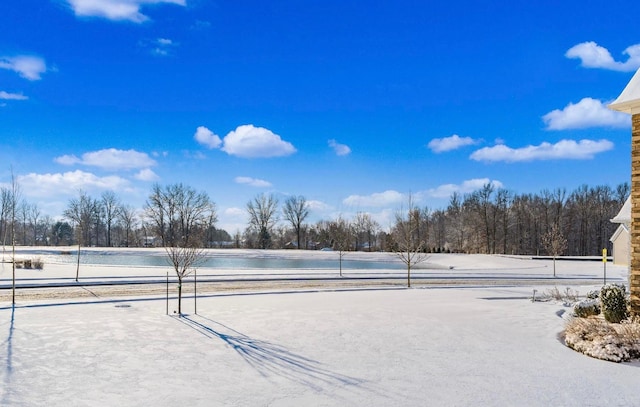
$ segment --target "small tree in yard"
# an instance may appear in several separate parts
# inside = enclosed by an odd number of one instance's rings
[[[409,196],[409,205],[407,211],[401,211],[396,214],[395,219],[396,223],[393,228],[392,233],[395,253],[398,257],[407,267],[407,287],[411,287],[411,269],[416,265],[425,261],[429,257],[425,252],[426,246],[426,242],[420,239],[418,235],[420,216],[419,210],[413,205],[412,198]]]
[[[204,249],[192,246],[183,247],[175,246],[165,247],[168,259],[175,271],[178,279],[178,316],[182,316],[181,309],[181,301],[183,280],[193,272],[198,265],[202,263],[205,257]]]
[[[542,237],[542,243],[545,249],[553,258],[553,276],[556,277],[556,258],[560,255],[566,250],[567,246],[567,239],[563,235],[557,223],[554,223],[551,227]]]
[[[339,273],[342,278],[342,260],[344,256],[349,249],[352,237],[352,229],[350,223],[346,220],[340,217],[338,219],[329,223],[328,232],[332,242],[332,248],[338,252],[339,256]]]
[[[203,261],[205,256],[203,241],[206,235],[206,230],[214,224],[216,220],[215,205],[206,193],[197,191],[190,187],[182,184],[175,184],[164,187],[155,185],[145,207],[146,215],[151,224],[155,226],[156,234],[162,238],[168,260],[175,271],[178,279],[178,315],[181,315],[181,300],[183,280],[193,272],[195,267]]]

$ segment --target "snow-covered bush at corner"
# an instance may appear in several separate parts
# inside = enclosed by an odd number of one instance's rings
[[[601,318],[574,318],[568,322],[565,332],[565,343],[571,348],[592,357],[604,360],[616,362],[628,361],[640,357],[640,324],[636,321],[624,321],[619,324],[608,323]]]
[[[600,299],[603,315],[607,322],[618,323],[627,318],[627,307],[626,294],[624,285],[616,284],[608,284],[603,287],[600,292]]]
[[[587,298],[589,299],[582,300],[576,303],[573,308],[575,316],[582,318],[585,318],[591,316],[600,314],[600,304],[598,299],[591,299]]]
[[[600,294],[600,290],[589,290],[591,291],[587,292],[586,297],[588,299],[595,299],[599,300]]]

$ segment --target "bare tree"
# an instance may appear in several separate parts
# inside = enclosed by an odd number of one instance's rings
[[[465,229],[463,205],[459,192],[454,192],[450,197],[449,203],[446,211],[447,223],[449,227],[448,234],[449,239],[453,244],[453,251],[460,252],[464,249],[465,235]]]
[[[411,269],[418,264],[424,262],[429,256],[425,253],[426,247],[426,242],[418,234],[420,220],[419,213],[413,203],[412,197],[409,195],[408,203],[408,207],[406,211],[401,210],[395,214],[395,223],[392,234],[395,245],[394,250],[399,259],[407,266],[407,287],[411,287]]]
[[[182,315],[181,309],[182,289],[184,279],[192,273],[198,265],[204,261],[205,257],[204,249],[193,246],[170,246],[165,248],[169,262],[174,269],[178,280],[178,316]]]
[[[263,249],[269,248],[271,244],[271,235],[272,229],[277,221],[276,213],[278,204],[277,198],[272,194],[268,195],[260,194],[247,203],[247,211],[249,215],[249,223],[250,229],[254,230],[258,235],[259,247]]]
[[[114,222],[118,216],[120,211],[121,205],[116,195],[113,191],[104,191],[101,197],[102,214],[106,228],[106,247],[112,247],[112,227]]]
[[[342,278],[342,262],[344,255],[351,249],[352,233],[353,228],[349,222],[340,216],[339,218],[333,221],[328,224],[328,232],[332,242],[332,248],[338,252],[339,258],[339,273]]]
[[[554,223],[546,233],[542,237],[542,243],[544,247],[548,254],[552,255],[553,259],[553,276],[556,277],[556,258],[560,255],[566,250],[567,246],[567,240],[563,235],[557,223]]]
[[[29,218],[29,222],[31,225],[33,235],[32,244],[37,245],[38,243],[39,229],[39,225],[41,213],[39,208],[36,203],[29,205],[29,212],[28,214]]]
[[[198,244],[203,245],[201,240],[208,225],[216,222],[215,205],[205,192],[198,192],[192,188],[180,183],[167,186],[163,188],[159,185],[154,185],[152,191],[145,205],[145,215],[154,229],[155,234],[161,238],[163,247],[182,246],[191,246],[191,240]]]
[[[145,205],[146,215],[156,232],[161,237],[168,259],[174,270],[178,279],[178,314],[181,315],[182,284],[184,280],[204,258],[205,254],[204,250],[206,231],[217,220],[215,206],[205,192],[198,192],[191,187],[180,184],[174,184],[163,188],[158,185],[154,186],[151,194]]]
[[[20,199],[21,195],[21,189],[17,179],[14,174],[12,169],[11,174],[10,198],[11,204],[11,230],[12,252],[12,304],[15,305],[16,277],[16,262],[15,251],[16,239],[15,232],[16,216],[16,212],[17,204]]]
[[[30,211],[30,204],[25,200],[21,200],[18,208],[21,221],[22,246],[27,246],[27,225],[29,217]]]
[[[309,214],[309,206],[306,200],[303,196],[291,196],[285,200],[283,210],[284,218],[292,225],[297,237],[297,248],[301,249],[301,238],[302,224]]]
[[[131,235],[137,221],[135,209],[129,205],[121,205],[117,213],[119,221],[120,222],[125,233],[125,243],[128,248],[131,244]]]
[[[79,198],[74,198],[70,200],[67,208],[64,212],[64,217],[68,219],[74,223],[76,227],[76,232],[78,248],[76,274],[75,281],[78,281],[79,275],[81,248],[84,242],[90,241],[90,231],[92,223],[95,218],[97,202],[83,191],[79,191]]]
[[[7,240],[10,236],[11,229],[10,225],[11,217],[13,209],[12,208],[13,202],[12,189],[7,187],[2,187],[0,190],[0,227],[2,231],[3,260],[3,262],[6,249]]]

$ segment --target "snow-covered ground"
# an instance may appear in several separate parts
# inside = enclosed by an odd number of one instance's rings
[[[0,303],[0,405],[17,406],[439,406],[640,406],[640,362],[617,364],[590,358],[564,347],[559,336],[564,324],[562,314],[570,309],[553,302],[530,302],[533,287],[542,292],[550,287],[523,286],[461,288],[365,289],[360,290],[218,294],[198,298],[196,315],[192,296],[184,300],[185,317],[167,316],[165,299],[157,297],[80,299],[19,302],[14,309],[8,302]],[[493,275],[503,273],[550,273],[550,262],[487,256],[440,255],[434,258],[439,264]],[[602,262],[557,262],[559,276],[602,275]],[[608,265],[609,278],[624,281],[627,269]],[[92,267],[87,273],[103,276],[114,273],[114,267]],[[52,268],[70,278],[75,270],[60,266]],[[572,287],[585,294],[591,287]],[[45,270],[36,273],[55,273],[45,263]],[[177,306],[171,298],[170,314]]]

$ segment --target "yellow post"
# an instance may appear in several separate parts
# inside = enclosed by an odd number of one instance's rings
[[[606,285],[606,273],[607,255],[607,250],[608,249],[604,248],[602,250],[602,258],[604,270],[603,276],[604,274],[604,285]]]

